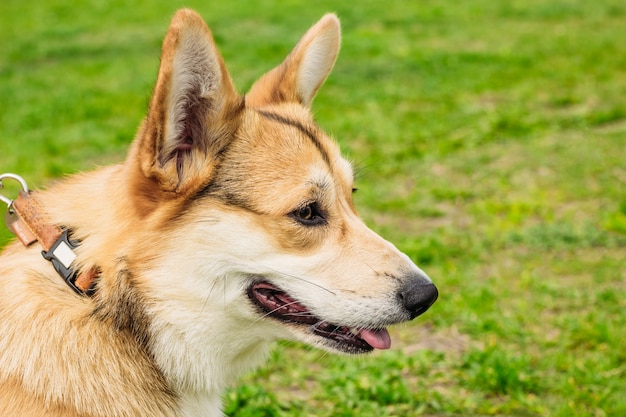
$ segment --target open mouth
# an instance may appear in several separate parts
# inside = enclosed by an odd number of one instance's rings
[[[353,328],[336,324],[329,323],[322,319],[315,316],[304,306],[284,291],[266,281],[253,283],[248,289],[248,296],[266,315],[282,322],[308,327],[311,332],[329,341],[331,346],[338,350],[350,353],[363,353],[378,349],[388,349],[391,343],[389,333],[385,328],[373,329]]]

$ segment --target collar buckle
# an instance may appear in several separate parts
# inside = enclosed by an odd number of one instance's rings
[[[42,250],[41,254],[46,260],[50,261],[57,272],[74,291],[81,295],[84,293],[75,284],[77,274],[71,266],[76,257],[74,250],[77,246],[77,245],[69,239],[68,230],[64,230],[48,251]]]

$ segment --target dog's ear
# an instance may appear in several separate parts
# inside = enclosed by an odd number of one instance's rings
[[[174,16],[163,43],[160,67],[155,88],[150,103],[148,114],[139,131],[130,156],[138,163],[145,178],[157,183],[160,190],[177,194],[186,194],[210,180],[217,157],[228,143],[237,127],[239,114],[243,108],[244,100],[237,93],[215,44],[210,31],[201,17],[191,10],[180,10]]]
[[[301,39],[282,64],[265,74],[254,84],[246,98],[246,103],[252,107],[256,107],[283,102],[297,102],[305,106],[309,107],[316,93],[325,80],[332,69],[338,54],[340,43],[340,23],[335,14],[327,14],[312,27]]]

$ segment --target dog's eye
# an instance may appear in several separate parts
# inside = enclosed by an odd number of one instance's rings
[[[325,218],[318,206],[317,203],[313,202],[305,205],[292,212],[290,215],[299,222],[305,225],[316,225],[321,224],[325,222]]]

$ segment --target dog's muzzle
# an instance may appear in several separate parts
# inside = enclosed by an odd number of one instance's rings
[[[424,275],[420,273],[414,273],[409,277],[405,278],[405,282],[400,289],[397,294],[398,299],[405,309],[409,312],[411,320],[427,311],[430,307],[438,299],[438,291],[436,286]]]

